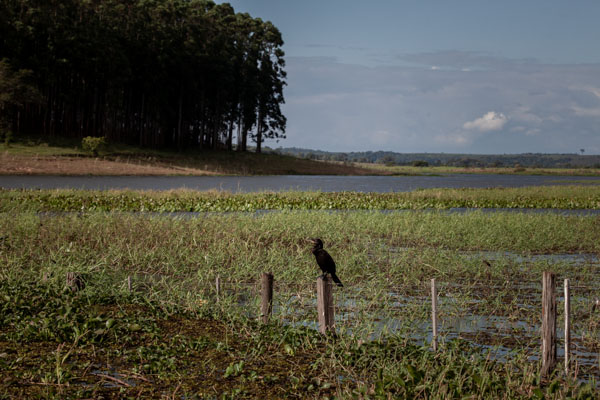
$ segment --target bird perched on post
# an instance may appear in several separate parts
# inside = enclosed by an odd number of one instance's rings
[[[313,244],[312,252],[315,256],[317,263],[322,271],[323,275],[330,274],[333,280],[337,286],[343,287],[342,283],[339,279],[336,274],[336,266],[334,261],[330,255],[323,248],[323,243],[321,239],[316,238],[308,240]]]

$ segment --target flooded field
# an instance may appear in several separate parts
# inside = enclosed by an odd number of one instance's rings
[[[531,269],[596,271],[600,269],[598,253],[559,254],[523,254],[507,251],[461,251],[451,253],[466,262],[477,262],[484,266],[490,263],[507,266],[521,272],[520,278],[501,281],[494,278],[456,281],[446,274],[438,274],[438,338],[442,343],[456,339],[463,340],[481,351],[482,356],[503,362],[513,359],[525,358],[535,363],[540,360],[541,326],[541,273],[537,281],[530,273]],[[392,335],[428,348],[432,342],[431,297],[429,282],[421,284],[391,285],[379,284],[376,288],[370,287],[369,282],[360,282],[335,289],[335,317],[336,329],[339,334],[355,336],[370,340],[381,340]],[[595,302],[600,297],[600,277],[586,274],[583,278],[571,278],[571,368],[578,380],[585,382],[600,380],[600,309]],[[280,283],[276,282],[272,317],[285,325],[304,326],[317,330],[316,285]],[[260,318],[260,282],[229,281],[220,277],[221,300],[246,310],[245,315],[252,319]],[[557,279],[558,327],[557,331],[559,364],[563,366],[564,350],[563,303],[562,280]],[[160,290],[160,286],[167,283],[162,276],[137,276],[137,289],[144,291]],[[217,301],[214,286],[197,287],[192,284],[186,288],[190,291],[200,291],[211,301]],[[390,248],[386,249],[390,256],[402,252],[415,252],[414,248]]]
[[[288,211],[284,212],[178,214],[114,212],[4,213],[0,219],[0,295],[7,300],[0,309],[0,370],[12,389],[50,387],[79,391],[71,397],[90,397],[88,391],[172,388],[171,382],[181,379],[188,391],[211,389],[200,376],[209,376],[218,392],[235,384],[253,393],[297,386],[324,395],[350,395],[354,391],[377,394],[375,384],[412,398],[416,390],[426,390],[426,399],[443,385],[464,385],[465,379],[485,376],[486,389],[473,379],[468,393],[494,390],[495,397],[530,398],[535,393],[595,393],[600,376],[600,311],[596,305],[600,283],[600,227],[597,216],[544,213],[421,211],[404,212],[354,211]],[[336,337],[323,337],[317,333],[316,278],[320,274],[306,239],[320,237],[336,262],[344,288],[334,288]],[[548,386],[540,388],[541,282],[543,270],[557,274],[558,364]],[[568,376],[562,371],[563,319],[562,281],[567,277],[571,282],[572,360]],[[273,312],[270,325],[260,324],[260,278],[262,271],[274,274]],[[431,351],[432,335],[430,281],[436,278],[439,352]],[[85,284],[76,293],[66,285],[66,273],[77,273]],[[445,376],[449,368],[460,375]]]

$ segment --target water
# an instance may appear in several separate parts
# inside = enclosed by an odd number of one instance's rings
[[[136,382],[130,378],[119,373],[113,368],[112,368],[107,371],[96,369],[91,372],[92,375],[95,375],[106,380],[102,385],[102,387],[107,388],[111,388],[132,387],[136,386]],[[94,385],[88,384],[83,385],[86,386],[92,386]],[[97,367],[101,367],[101,365],[94,365]]]
[[[525,356],[533,362],[538,361],[540,344],[540,312],[541,282],[525,280],[512,283],[509,292],[518,300],[515,304],[519,311],[497,309],[481,304],[494,295],[482,289],[495,287],[490,285],[470,286],[447,283],[440,286],[438,293],[438,330],[440,343],[459,338],[481,351],[481,356],[505,362],[517,356]],[[335,319],[338,333],[345,335],[356,335],[372,341],[388,335],[397,335],[417,345],[428,346],[431,342],[430,299],[428,289],[420,286],[415,289],[382,288],[381,293],[374,293],[360,286],[349,285],[341,290],[335,289]],[[585,335],[597,332],[594,322],[596,317],[588,312],[594,295],[582,289],[597,288],[599,280],[592,278],[585,284],[586,288],[572,288],[571,307],[575,311],[572,329],[572,357],[581,368],[579,378],[581,382],[600,377],[599,362],[596,340],[585,339]],[[291,288],[279,282],[273,304],[273,317],[288,325],[317,329],[316,297],[312,285]],[[258,318],[260,295],[258,286],[254,283],[229,285],[222,281],[222,295],[245,309],[244,313],[249,318]],[[581,265],[592,263],[597,266],[598,258],[594,255],[580,254],[576,255],[560,254],[555,258],[550,255],[538,255],[524,256],[519,254],[499,252],[480,252],[479,255],[506,257],[525,263],[533,259],[551,262],[565,262]],[[563,331],[560,318],[557,331],[559,363],[564,356],[562,347]],[[214,291],[212,287],[192,290],[210,297]],[[135,290],[151,290],[152,284],[148,286],[135,284]],[[559,310],[564,301],[558,289],[557,301]],[[164,281],[160,278],[156,284],[160,286]],[[469,252],[473,257],[476,252]]]
[[[586,182],[598,184],[598,177],[517,175],[483,174],[449,174],[441,176],[321,176],[289,175],[267,176],[220,176],[216,177],[178,176],[12,176],[0,176],[0,187],[11,189],[27,188],[50,189],[64,188],[97,190],[120,189],[145,190],[166,190],[186,188],[196,190],[224,190],[234,192],[284,191],[293,190],[317,190],[327,192],[349,191],[382,193],[411,191],[421,188],[476,188],[499,187],[515,187],[570,184]]]
[[[244,177],[121,177],[15,176],[0,176],[0,188],[35,188],[48,189],[63,188],[104,190],[109,189],[164,190],[183,188],[198,190],[208,190],[212,189],[242,192],[302,190],[380,192],[410,191],[420,188],[470,188],[538,186],[588,182],[592,184],[599,182],[597,177],[502,175],[457,175],[408,177],[404,176],[266,176]],[[539,324],[530,322],[532,282],[521,282],[526,293],[516,290],[525,302],[519,305],[524,313],[515,320],[503,315],[459,314],[442,316],[439,321],[441,340],[462,337],[474,345],[493,352],[495,358],[501,361],[508,359],[514,350],[526,350],[530,358],[535,361],[539,344]],[[428,298],[397,293],[392,295],[391,304],[397,316],[389,311],[374,310],[369,312],[373,337],[384,331],[394,334],[407,334],[412,339],[425,345],[431,341],[430,321],[403,315],[404,310],[411,312],[410,303],[427,306]],[[492,261],[508,258],[520,264],[540,261],[550,263],[566,263],[574,265],[598,264],[598,256],[594,254],[560,254],[524,255],[507,252],[469,252],[466,257],[484,257]],[[316,328],[315,301],[313,295],[302,298],[290,295],[285,301],[274,302],[274,315],[279,315],[286,322]],[[335,322],[349,333],[358,328],[354,325],[362,314],[360,296],[348,290],[339,306]],[[574,334],[573,341],[573,355],[582,366],[592,370],[593,376],[598,377],[598,354],[581,338]],[[592,215],[598,212],[591,210],[519,210],[516,212],[556,212]],[[441,296],[439,306],[443,313],[445,304],[451,312],[454,308],[450,299]],[[182,217],[198,217],[204,213],[172,213],[163,215]],[[249,294],[239,296],[239,302],[246,305],[257,296]],[[593,299],[574,296],[572,301],[586,304]],[[587,331],[588,326],[576,326],[575,332]],[[470,212],[470,209],[454,209],[447,212]],[[515,210],[482,210],[488,212]],[[562,338],[562,333],[559,328],[557,337]],[[559,358],[563,350],[558,348]]]

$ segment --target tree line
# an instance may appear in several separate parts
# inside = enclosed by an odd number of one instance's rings
[[[600,155],[585,155],[580,149],[580,154],[576,153],[553,154],[539,153],[504,154],[464,154],[442,153],[400,153],[388,151],[340,152],[331,152],[291,147],[293,148],[279,148],[271,151],[280,154],[291,155],[297,157],[316,160],[346,162],[375,163],[390,165],[439,166],[466,167],[466,168],[479,167],[526,167],[549,168],[600,168]]]
[[[255,142],[258,153],[265,138],[285,138],[286,119],[281,110],[286,75],[281,33],[272,23],[235,11],[228,3],[219,4],[206,0],[1,0],[0,5],[0,130],[23,134],[80,138],[88,136],[106,137],[109,141],[153,147],[182,149],[191,147],[247,150],[249,140]]]

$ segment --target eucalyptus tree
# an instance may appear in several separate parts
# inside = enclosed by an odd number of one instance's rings
[[[284,134],[286,125],[286,119],[281,111],[280,104],[284,103],[283,90],[286,74],[283,69],[285,65],[283,57],[284,53],[281,47],[283,43],[279,30],[269,22],[262,24],[262,33],[260,61],[258,76],[258,85],[257,126],[256,133],[253,138],[257,145],[257,152],[261,152],[261,145],[265,138],[285,138]]]
[[[238,150],[246,150],[248,136],[257,142],[257,152],[266,138],[285,137],[285,118],[281,111],[285,76],[281,34],[272,24],[235,11],[229,4],[219,4],[206,0],[7,0],[0,2],[0,55],[14,71],[31,70],[31,80],[43,99],[34,106],[20,103],[13,105],[18,115],[9,122],[17,132],[77,137],[104,136],[112,141],[134,143],[142,146],[184,148],[192,146],[233,149],[233,134],[237,132]]]
[[[20,109],[29,105],[33,105],[39,101],[39,94],[34,86],[29,83],[31,75],[31,71],[27,70],[19,70],[15,71],[9,64],[7,60],[0,60],[0,137],[9,143],[12,134],[12,126],[15,125],[19,129]]]

